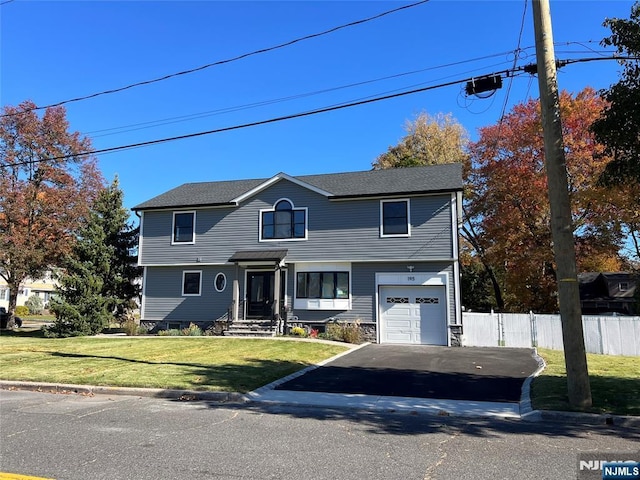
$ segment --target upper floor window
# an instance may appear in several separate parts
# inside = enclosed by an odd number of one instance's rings
[[[394,236],[410,236],[410,204],[408,199],[400,200],[385,200],[381,201],[381,217],[380,221],[381,237]]]
[[[191,244],[195,243],[195,214],[194,210],[189,212],[173,212],[173,223],[172,244],[184,243],[182,244]]]
[[[283,199],[276,202],[272,210],[261,210],[261,232],[260,236],[261,240],[290,239],[306,239],[307,229],[307,221],[306,223],[307,212],[307,208],[294,208],[294,205],[288,199]]]

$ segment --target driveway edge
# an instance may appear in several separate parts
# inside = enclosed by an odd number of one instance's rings
[[[546,367],[546,364],[543,358],[537,353],[537,348],[532,348],[532,355],[539,367],[530,375],[525,380],[521,389],[521,398],[519,403],[520,409],[520,416],[523,417],[533,412],[531,396],[531,385],[534,379],[542,373]]]

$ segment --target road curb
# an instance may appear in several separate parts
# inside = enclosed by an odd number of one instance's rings
[[[533,411],[532,401],[530,391],[533,380],[541,374],[547,366],[543,358],[537,353],[537,348],[532,348],[532,357],[536,360],[538,367],[535,372],[534,372],[525,379],[521,389],[521,398],[519,404],[521,417],[531,414]]]
[[[26,390],[44,393],[65,394],[93,395],[97,394],[106,395],[124,395],[145,397],[173,399],[185,401],[211,401],[223,403],[245,403],[249,402],[244,394],[233,392],[219,392],[186,390],[142,388],[99,386],[80,385],[49,383],[14,381],[0,381],[0,390]]]
[[[534,410],[521,416],[521,421],[532,422],[548,422],[587,425],[598,425],[615,426],[633,428],[640,428],[640,417],[618,415],[575,412],[544,410]]]

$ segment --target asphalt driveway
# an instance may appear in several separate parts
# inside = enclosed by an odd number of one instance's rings
[[[468,347],[453,347],[392,345],[370,344],[276,387],[279,390],[373,395],[492,402],[516,402],[520,402],[522,383],[539,367],[531,349]]]

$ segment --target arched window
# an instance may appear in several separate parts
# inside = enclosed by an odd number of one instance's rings
[[[296,209],[291,201],[287,199],[281,199],[275,203],[273,210],[265,210],[261,211],[261,240],[284,239],[306,239],[306,218],[307,208]]]

